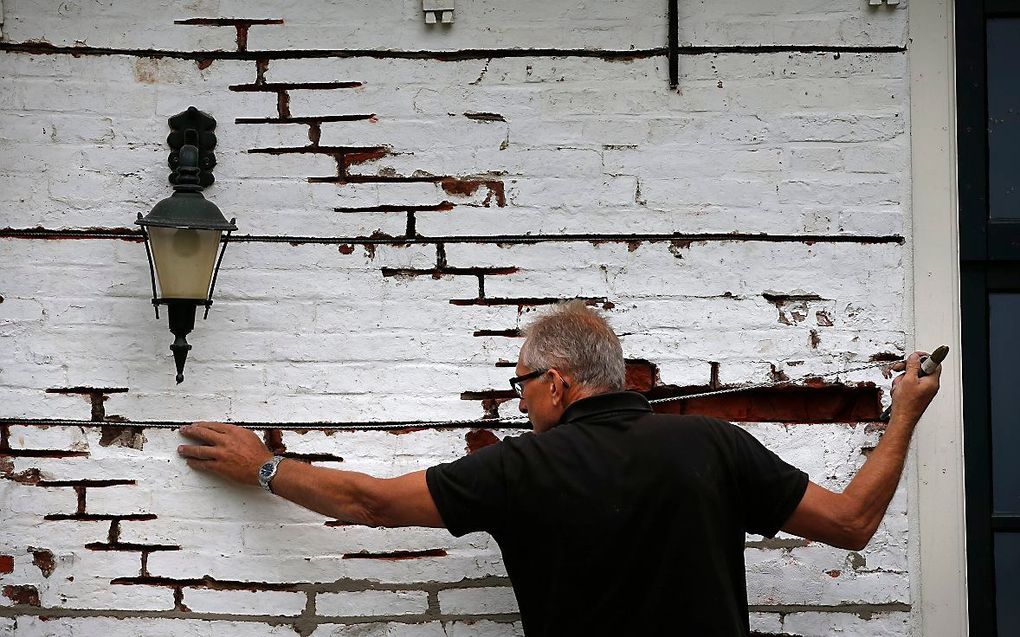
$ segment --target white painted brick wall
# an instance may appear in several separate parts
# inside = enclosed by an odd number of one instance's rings
[[[367,590],[335,593],[324,593],[316,596],[315,602],[317,613],[324,616],[344,616],[349,617],[379,615],[422,615],[428,610],[428,594],[424,591],[401,590],[395,591]]]
[[[496,614],[514,613],[518,611],[517,602],[511,587],[480,587],[476,588],[449,589],[440,592],[438,596],[441,609],[445,612],[453,615]]]
[[[279,424],[287,453],[316,457],[315,464],[392,476],[463,456],[470,428],[400,432],[299,429],[295,426],[481,417],[481,401],[461,399],[464,392],[504,391],[521,339],[475,332],[518,330],[541,308],[528,299],[595,297],[621,335],[627,357],[650,361],[663,385],[741,384],[830,373],[902,352],[908,340],[903,298],[910,264],[909,137],[905,7],[845,1],[817,4],[776,0],[679,3],[679,42],[690,50],[679,57],[679,90],[667,88],[665,1],[623,0],[586,9],[572,2],[460,2],[452,28],[424,26],[418,0],[287,4],[270,1],[99,3],[4,0],[0,77],[0,203],[0,350],[0,434],[0,635],[123,635],[506,636],[523,634],[497,545],[483,533],[454,538],[442,530],[335,526],[295,505],[191,471],[177,458],[178,431],[150,426],[200,419]],[[18,230],[122,230],[167,195],[166,118],[193,104],[217,117],[216,182],[205,194],[238,222],[240,235],[283,236],[283,242],[234,241],[226,253],[210,318],[195,325],[185,384],[175,386],[165,319],[152,319],[143,245],[122,239],[26,239]],[[752,629],[774,635],[905,635],[911,633],[906,489],[900,488],[872,544],[856,553],[781,536],[771,543],[749,535],[746,556]],[[844,488],[880,436],[867,422],[798,424],[742,423],[752,434],[828,488]],[[385,147],[385,154],[346,166],[349,183],[310,183],[307,178],[339,176],[331,146]],[[841,381],[888,386],[874,370],[843,375]],[[411,206],[412,214],[417,241],[403,246]],[[500,415],[517,415],[516,400],[498,405]],[[324,88],[329,82],[361,82],[357,88]],[[250,152],[305,147],[307,152]]]
[[[184,589],[183,602],[192,612],[240,614],[271,616],[292,616],[300,614],[306,604],[306,595],[300,593],[276,591],[236,591],[193,589]]]

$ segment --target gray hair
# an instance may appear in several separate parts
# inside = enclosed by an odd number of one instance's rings
[[[521,351],[521,360],[526,367],[533,370],[555,368],[568,376],[576,384],[593,389],[608,391],[622,391],[625,385],[625,366],[622,348],[619,339],[603,317],[590,308],[581,299],[559,303],[554,309],[532,322],[524,331],[526,339]]]

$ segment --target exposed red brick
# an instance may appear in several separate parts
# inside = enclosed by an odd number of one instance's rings
[[[473,453],[484,447],[500,442],[499,438],[492,432],[486,429],[471,430],[465,434],[465,438],[467,445],[467,449],[468,453]]]
[[[7,458],[0,458],[0,475],[9,480],[23,484],[36,485],[41,479],[41,473],[39,469],[35,468],[30,468],[19,473],[13,473],[13,466]]]
[[[174,24],[179,25],[221,26],[235,26],[239,24],[249,25],[280,25],[285,23],[282,19],[253,19],[231,18],[211,18],[203,17],[201,18],[191,18],[174,20]]]
[[[377,160],[386,156],[390,152],[385,148],[377,148],[370,151],[346,153],[344,155],[344,167],[348,168],[351,166]]]
[[[52,574],[55,569],[55,565],[54,554],[48,549],[29,548],[33,555],[33,564],[40,569],[41,573],[47,578]]]
[[[99,521],[127,520],[136,521],[142,521],[155,520],[158,516],[155,514],[128,514],[122,515],[100,514],[76,513],[72,514],[46,514],[43,519],[48,521],[57,520]]]
[[[473,336],[478,337],[483,337],[490,336],[512,338],[520,338],[522,335],[521,330],[516,328],[500,330],[477,330],[473,332]]]
[[[658,371],[657,366],[647,360],[637,359],[630,359],[626,361],[626,370],[625,385],[627,390],[642,392],[650,391],[655,386],[658,376]]]
[[[506,122],[505,117],[498,113],[486,112],[465,112],[464,116],[470,119],[478,121],[487,121]]]
[[[447,555],[447,551],[443,549],[427,549],[429,550],[406,551],[379,552],[375,553],[367,552],[350,553],[342,555],[342,559],[370,559],[390,561],[394,561],[432,557],[443,557]]]
[[[122,542],[105,543],[101,542],[86,543],[84,548],[94,551],[117,551],[142,552],[146,554],[158,551],[176,551],[182,548],[177,545],[160,545]]]
[[[105,411],[105,402],[109,399],[107,394],[118,393],[124,393],[128,391],[128,388],[117,388],[109,387],[105,388],[95,387],[76,386],[78,387],[56,388],[50,388],[45,391],[49,393],[76,394],[84,395],[91,405],[91,421],[96,422],[101,422],[110,420],[116,417],[107,417]]]
[[[287,458],[307,463],[324,461],[333,462],[344,462],[343,458],[337,455],[328,453],[295,453],[294,452],[281,454]]]
[[[428,427],[414,426],[407,426],[409,427],[404,427],[388,429],[384,430],[393,435],[403,435],[416,432],[421,431],[428,429]]]
[[[85,515],[86,511],[87,493],[86,487],[82,485],[75,485],[73,488],[77,497],[76,515]]]
[[[782,370],[778,368],[775,364],[770,364],[770,377],[772,381],[777,382],[782,382],[789,381],[788,375]]]
[[[898,362],[904,358],[901,354],[890,352],[882,352],[871,355],[868,361],[877,362]]]
[[[4,574],[8,574],[14,571],[14,560],[13,556],[7,555],[0,555],[0,575]]]
[[[499,180],[467,179],[449,177],[441,180],[440,184],[447,194],[462,196],[472,196],[480,187],[485,186],[489,191],[482,205],[488,207],[493,197],[495,197],[497,207],[505,207],[506,200],[503,182]]]
[[[350,244],[339,244],[338,249],[341,254],[348,255],[352,254],[354,251],[354,246]]]
[[[144,576],[124,577],[111,579],[111,584],[118,585],[137,585],[199,588],[213,590],[279,591],[297,591],[297,586],[291,583],[257,582],[225,580],[217,580],[207,576],[200,579],[179,579],[163,577]]]
[[[871,434],[872,433],[884,433],[887,427],[887,422],[878,421],[867,424],[865,428],[865,433]]]
[[[191,612],[191,609],[187,605],[183,603],[183,588],[178,586],[174,588],[174,609],[178,611],[185,612]]]
[[[265,74],[269,66],[269,59],[261,58],[256,61],[256,77],[255,84],[260,85],[265,85]],[[241,119],[237,119],[237,123],[242,123]]]
[[[142,450],[146,439],[143,434],[141,427],[102,426],[100,445],[104,447],[117,446]]]
[[[856,386],[828,385],[775,387],[655,404],[655,410],[660,413],[703,415],[736,422],[793,422],[797,423],[836,422],[852,423],[877,421],[881,414],[881,390],[869,383]],[[653,398],[696,393],[709,388],[659,388],[649,394]]]
[[[290,110],[290,98],[289,93],[285,90],[280,90],[278,93],[278,101],[277,106],[278,116],[282,119],[290,118],[291,115]]]
[[[38,591],[36,587],[29,585],[8,585],[3,588],[3,594],[15,604],[20,605],[26,605],[38,607],[41,605]]]
[[[483,408],[483,419],[495,419],[499,418],[499,406],[503,403],[508,401],[517,399],[516,394],[511,390],[501,391],[500,389],[480,392],[462,392],[461,397],[462,400],[480,400]]]
[[[309,141],[312,146],[318,146],[321,138],[321,122],[317,121],[313,121],[308,123],[309,128],[308,133],[308,137]]]
[[[809,336],[809,344],[812,349],[816,349],[821,342],[821,339],[817,331],[818,330],[811,329]]]
[[[286,447],[283,442],[282,431],[278,429],[266,429],[264,436],[264,441],[269,450],[275,454],[279,455],[286,452]]]
[[[211,66],[214,60],[210,58],[205,58],[207,59],[196,60],[196,64],[199,70],[204,70],[210,66]]]
[[[247,51],[248,31],[250,25],[241,23],[235,24],[236,34],[236,39],[237,51],[242,52]]]

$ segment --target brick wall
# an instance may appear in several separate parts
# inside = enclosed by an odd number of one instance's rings
[[[518,431],[508,428],[417,428],[420,420],[514,415],[517,406],[505,388],[520,345],[518,329],[544,305],[579,296],[604,310],[622,337],[632,386],[655,396],[821,374],[901,355],[907,339],[903,300],[909,266],[909,185],[906,5],[871,7],[859,0],[814,5],[788,1],[679,3],[679,88],[668,88],[666,1],[628,0],[582,7],[570,2],[460,2],[453,27],[425,27],[417,2],[326,2],[52,3],[4,0],[0,65],[0,206],[0,338],[0,591],[0,634],[519,635],[513,594],[494,543],[484,534],[455,539],[442,530],[365,528],[329,521],[282,501],[191,472],[176,456],[178,424],[201,418],[270,426],[266,440],[292,458],[387,476],[431,466]],[[902,489],[869,548],[853,553],[791,538],[748,537],[746,556],[752,627],[764,635],[909,634],[907,495]],[[205,192],[241,229],[226,253],[210,318],[196,326],[184,385],[175,386],[166,322],[152,317],[144,250],[131,223],[167,194],[166,119],[191,104],[217,117],[216,183]],[[672,406],[732,418],[827,487],[845,486],[881,434],[876,421],[888,382],[874,370],[794,389]]]

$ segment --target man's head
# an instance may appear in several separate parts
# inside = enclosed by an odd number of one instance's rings
[[[524,377],[517,384],[521,395],[520,410],[528,414],[536,432],[543,432],[557,424],[563,412],[571,402],[593,395],[624,390],[625,366],[620,341],[605,320],[582,301],[571,301],[558,305],[550,312],[537,319],[525,329],[526,339],[521,350],[516,370],[517,378]]]

